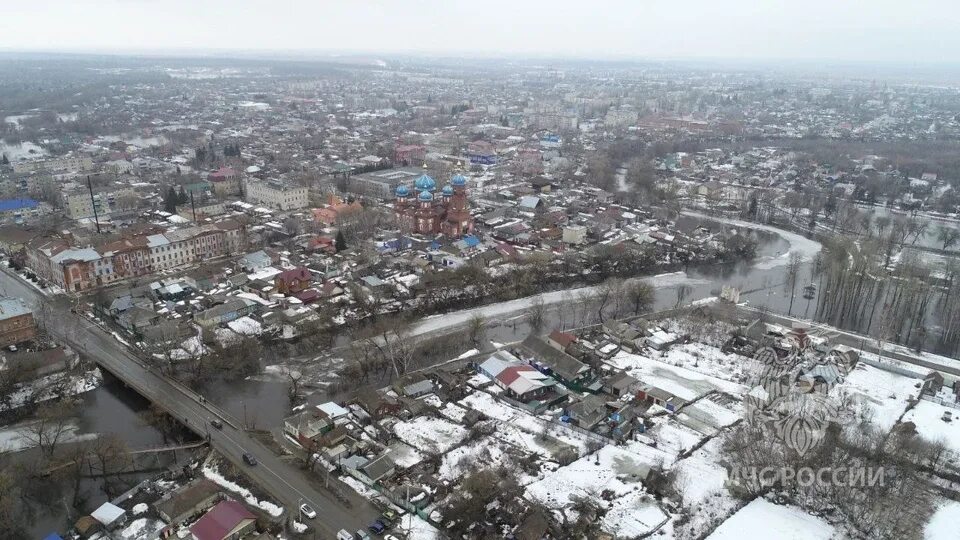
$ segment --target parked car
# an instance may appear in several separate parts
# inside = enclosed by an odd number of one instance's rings
[[[310,519],[316,518],[317,514],[313,508],[306,504],[301,504],[300,508],[300,512],[305,516]]]
[[[250,466],[256,466],[258,462],[254,455],[246,451],[242,456],[243,461]]]
[[[346,529],[342,529],[338,531],[337,536],[337,540],[355,540],[353,535],[347,530]]]
[[[391,524],[396,520],[398,516],[397,512],[391,509],[387,509],[382,513],[381,517],[381,521],[386,524]]]
[[[357,530],[355,534],[355,540],[371,540],[370,537],[365,531],[361,530]]]
[[[218,419],[213,419],[209,422],[214,428],[218,429],[222,429],[223,427],[223,423]]]
[[[383,534],[387,527],[385,523],[381,519],[377,519],[367,527],[370,531],[376,534]]]

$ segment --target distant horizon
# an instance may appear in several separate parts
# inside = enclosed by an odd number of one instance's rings
[[[482,4],[452,0],[317,2],[301,0],[163,0],[46,0],[11,5],[0,15],[0,49],[16,51],[86,52],[97,54],[190,54],[194,51],[305,52],[312,54],[384,54],[456,57],[564,58],[584,60],[638,61],[681,60],[763,61],[945,65],[960,64],[960,6],[948,0],[916,0],[906,9],[900,0],[857,2],[771,0],[759,3],[752,0],[679,0],[670,3],[652,0],[607,0],[591,3],[574,0],[488,0]]]

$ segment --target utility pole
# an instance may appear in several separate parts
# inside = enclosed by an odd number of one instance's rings
[[[90,198],[95,220],[96,229],[98,234],[102,233],[101,232],[98,218],[98,214],[96,206],[96,202],[94,196],[92,188],[92,183],[90,175],[87,176],[88,188]]]
[[[192,210],[193,221],[196,223],[197,222],[196,209],[195,210],[194,193],[192,189],[190,192],[191,211]]]

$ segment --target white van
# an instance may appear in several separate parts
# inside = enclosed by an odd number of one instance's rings
[[[337,534],[337,540],[354,540],[354,536],[351,533],[344,529],[341,529]]]

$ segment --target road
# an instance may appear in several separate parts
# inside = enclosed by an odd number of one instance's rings
[[[64,297],[48,297],[19,278],[4,265],[0,263],[0,287],[5,295],[20,297],[34,309],[35,315],[43,319],[46,330],[56,338],[93,358],[98,364],[149,400],[161,407],[202,437],[209,433],[211,446],[245,472],[250,479],[276,501],[284,505],[291,514],[296,515],[301,501],[317,510],[318,518],[308,523],[331,537],[342,527],[350,530],[364,529],[380,513],[367,500],[352,496],[350,509],[327,492],[314,489],[305,477],[303,471],[282,461],[271,451],[242,430],[230,416],[192,391],[148,368],[123,345],[103,329],[70,311],[70,300]],[[245,466],[241,457],[244,452],[252,452],[259,462],[257,466]],[[209,425],[210,420],[218,417],[224,420],[222,429],[216,429]]]

